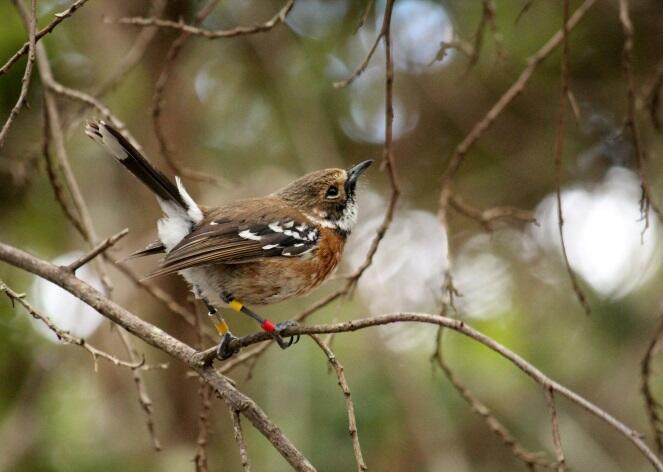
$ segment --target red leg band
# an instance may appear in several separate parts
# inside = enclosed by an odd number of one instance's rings
[[[270,333],[275,331],[276,329],[275,325],[270,321],[269,320],[265,320],[261,325],[263,330]]]

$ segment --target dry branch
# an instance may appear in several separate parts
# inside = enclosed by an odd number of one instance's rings
[[[564,223],[561,190],[563,148],[564,144],[566,105],[568,98],[570,89],[569,82],[569,43],[568,39],[569,31],[568,25],[569,7],[569,0],[564,0],[563,5],[562,47],[561,64],[561,86],[559,102],[559,116],[554,148],[555,192],[557,207],[557,219],[561,250],[566,271],[568,275],[573,290],[578,301],[582,307],[586,315],[590,314],[591,310],[585,294],[581,288],[576,275],[572,268],[568,257],[563,228]]]
[[[338,383],[343,393],[348,416],[348,427],[350,436],[352,440],[353,450],[355,457],[358,472],[364,472],[369,469],[364,461],[358,434],[354,406],[350,389],[345,376],[344,369],[329,346],[316,335],[310,336],[325,354],[338,379]]]
[[[508,430],[495,416],[487,406],[470,390],[464,385],[444,360],[442,342],[443,332],[444,328],[440,327],[438,331],[435,349],[431,357],[431,361],[435,362],[444,373],[451,384],[461,396],[470,406],[473,411],[482,418],[488,427],[511,451],[515,458],[523,462],[528,469],[533,470],[537,467],[543,467],[549,469],[553,468],[551,464],[542,457],[540,453],[535,453],[526,449]]]
[[[242,467],[243,472],[251,472],[251,468],[248,455],[248,451],[241,426],[241,419],[238,412],[230,408],[230,414],[233,425],[233,431],[235,440],[238,446]]]
[[[166,86],[171,76],[171,70],[182,48],[191,34],[183,30],[178,37],[172,42],[166,54],[163,67],[159,76],[155,84],[151,107],[151,113],[155,135],[157,139],[159,150],[166,162],[173,172],[182,177],[209,183],[222,183],[221,179],[199,171],[193,170],[181,165],[175,158],[171,150],[160,120],[165,100],[164,95]],[[194,27],[198,25],[213,12],[219,0],[210,0],[196,15],[193,22]]]
[[[184,363],[211,385],[224,401],[247,418],[270,442],[279,453],[298,471],[314,471],[315,469],[310,463],[252,399],[237,390],[229,379],[215,371],[212,367],[201,363],[201,357],[196,350],[126,310],[105,296],[99,291],[76,277],[68,271],[6,244],[0,242],[0,260],[39,276],[59,286],[97,310],[101,314],[147,343]]]
[[[663,464],[645,442],[641,434],[632,429],[596,405],[575,392],[550,378],[533,365],[498,342],[471,327],[461,320],[430,314],[403,312],[356,319],[340,323],[308,326],[302,325],[286,329],[282,332],[283,336],[320,334],[350,332],[382,325],[400,322],[412,322],[427,323],[445,327],[458,332],[484,345],[508,360],[544,388],[551,388],[557,394],[561,395],[603,421],[617,431],[634,444],[658,471],[663,471]],[[257,343],[271,340],[271,334],[262,332],[240,338],[229,343],[229,349],[239,349]],[[215,357],[216,348],[211,348],[195,355],[195,360],[203,365],[209,364]],[[2,245],[0,245],[0,261],[3,257]]]
[[[267,22],[250,26],[239,26],[229,30],[207,30],[180,22],[155,18],[137,17],[127,17],[116,20],[106,19],[107,22],[116,22],[120,24],[148,27],[156,27],[173,29],[185,32],[190,35],[201,36],[210,39],[228,38],[259,33],[268,32],[278,25],[284,22],[286,17],[294,6],[295,0],[288,0],[284,6],[271,18]]]
[[[90,251],[66,266],[66,269],[74,272],[82,266],[117,243],[121,239],[129,233],[128,227],[125,229],[101,242]]]
[[[122,360],[113,355],[99,349],[91,345],[84,339],[73,335],[67,331],[58,328],[48,316],[42,313],[32,306],[25,298],[25,294],[17,293],[0,280],[0,289],[10,300],[13,304],[18,303],[34,318],[42,322],[48,329],[52,331],[62,343],[78,346],[88,351],[92,356],[95,366],[95,372],[97,369],[97,363],[98,359],[103,359],[117,366],[125,367],[134,370],[152,370],[158,368],[168,368],[167,364],[151,365],[145,364],[144,359],[132,359],[130,362]]]
[[[629,130],[634,150],[636,168],[641,184],[641,193],[640,206],[641,216],[644,221],[643,233],[649,226],[649,209],[651,208],[662,221],[663,219],[663,212],[653,200],[651,189],[644,167],[645,156],[636,117],[636,106],[635,83],[633,68],[634,28],[630,17],[628,0],[619,0],[619,17],[624,35],[624,43],[622,55],[622,65],[627,84],[627,113],[625,121],[625,128]]]
[[[153,447],[156,451],[160,451],[162,447],[156,435],[155,427],[153,417],[153,404],[145,386],[141,373],[135,369],[131,372],[136,389],[139,403],[144,412],[148,431]],[[117,332],[127,353],[134,363],[140,358],[144,358],[144,356],[139,356],[132,344],[128,334],[124,329],[118,327]]]
[[[483,210],[472,205],[456,194],[452,194],[449,198],[449,205],[459,213],[477,222],[487,231],[493,231],[495,223],[501,220],[512,220],[527,223],[538,224],[533,212],[528,210],[523,210],[515,207],[503,206],[494,207]]]
[[[28,58],[21,82],[21,87],[19,96],[16,102],[3,126],[0,130],[0,150],[2,149],[8,132],[13,122],[23,107],[27,107],[27,95],[30,83],[35,57],[35,44],[36,46],[35,34],[37,17],[36,8],[36,0],[31,0],[31,7],[29,17],[27,22],[28,38]],[[13,0],[16,2],[21,0]]]
[[[557,472],[562,472],[566,471],[565,458],[562,447],[557,414],[554,395],[554,391],[552,387],[547,387],[545,390],[551,421],[552,437],[555,454],[557,461],[556,468]]]
[[[456,146],[449,160],[442,177],[442,188],[440,196],[439,208],[440,220],[446,222],[446,216],[447,200],[450,194],[446,190],[451,184],[453,178],[458,171],[468,151],[480,138],[486,130],[490,128],[495,121],[507,107],[524,89],[538,66],[562,43],[564,34],[561,29],[547,41],[534,55],[529,58],[527,67],[521,73],[516,80],[498,100],[482,119],[477,122],[461,142]],[[596,2],[596,0],[585,0],[575,11],[567,23],[568,32],[572,30]]]
[[[37,42],[46,35],[53,31],[58,24],[70,17],[89,0],[77,0],[67,9],[62,12],[54,14],[55,18],[50,23],[35,34],[35,42]],[[30,42],[28,39],[18,50],[0,69],[0,77],[4,74],[24,55],[30,51]],[[18,2],[19,8],[24,6]]]
[[[641,363],[641,388],[645,401],[645,408],[650,425],[654,436],[654,440],[659,454],[663,455],[663,419],[660,414],[661,408],[661,404],[654,396],[651,384],[652,368],[651,364],[659,342],[663,332],[663,317],[662,317],[649,344]]]

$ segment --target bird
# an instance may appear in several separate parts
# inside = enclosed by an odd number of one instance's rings
[[[178,274],[187,282],[194,296],[205,304],[221,339],[216,350],[217,358],[224,360],[235,354],[230,342],[236,338],[218,309],[227,308],[251,317],[285,349],[300,339],[292,336],[287,342],[279,333],[296,324],[293,320],[276,323],[264,318],[247,306],[272,304],[308,293],[328,278],[340,261],[346,241],[357,221],[358,211],[356,191],[358,179],[374,161],[365,160],[347,169],[331,168],[308,173],[280,189],[265,196],[226,202],[214,207],[207,207],[197,204],[187,191],[179,177],[173,182],[153,165],[112,125],[100,120],[86,123],[85,132],[154,193],[163,213],[157,224],[158,239],[128,257],[162,255],[159,265],[147,278]]]

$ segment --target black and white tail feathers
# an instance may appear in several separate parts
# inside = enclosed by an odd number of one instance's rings
[[[86,134],[106,149],[120,163],[156,194],[160,198],[165,201],[172,201],[186,210],[187,206],[175,185],[162,173],[153,167],[118,130],[102,121],[97,122],[93,121],[86,124]]]
[[[160,220],[158,225],[159,237],[167,252],[191,231],[193,227],[203,219],[202,211],[189,195],[178,177],[175,184],[153,166],[119,131],[103,121],[92,121],[87,123],[85,133],[102,146],[120,163],[156,194],[160,205],[167,217]],[[155,253],[155,247],[146,247],[145,254]]]

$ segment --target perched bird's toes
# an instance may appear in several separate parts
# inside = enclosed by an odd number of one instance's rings
[[[228,332],[223,337],[221,342],[217,348],[217,358],[221,360],[225,360],[231,357],[240,350],[238,349],[231,349],[229,345],[232,340],[238,339],[237,337]]]
[[[298,321],[292,320],[285,320],[287,321],[283,321],[276,324],[276,332],[280,332],[288,328],[298,327],[299,325]]]
[[[299,326],[299,323],[293,320],[287,320],[276,324],[276,329],[273,334],[275,339],[279,345],[282,349],[286,349],[299,341],[300,337],[298,334],[290,337],[287,341],[283,339],[280,333],[286,329]]]

